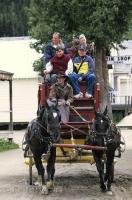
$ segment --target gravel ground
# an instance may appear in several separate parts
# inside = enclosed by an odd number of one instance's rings
[[[30,186],[28,183],[28,167],[24,164],[23,153],[21,149],[13,150],[6,152],[0,153],[0,164],[1,168],[0,173],[0,200],[33,200],[40,200],[44,199],[53,200],[67,200],[67,199],[71,200],[75,199],[84,200],[132,200],[132,161],[131,157],[132,153],[132,130],[122,130],[122,135],[124,136],[126,143],[126,150],[121,159],[119,159],[115,166],[115,181],[112,186],[113,195],[111,196],[100,192],[98,174],[94,165],[79,163],[81,164],[56,164],[55,184],[55,188],[53,192],[47,196],[42,196],[38,188],[34,186]],[[15,131],[13,136],[15,141],[21,145],[21,143],[24,133],[23,129],[22,131]],[[37,174],[34,166],[33,169],[33,174],[35,178]]]

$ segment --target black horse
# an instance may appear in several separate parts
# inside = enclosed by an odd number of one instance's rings
[[[42,193],[44,194],[48,194],[48,189],[53,189],[54,183],[53,184],[54,178],[55,169],[56,149],[56,148],[52,146],[52,144],[59,141],[60,135],[60,126],[59,124],[60,120],[60,116],[56,103],[54,105],[54,103],[49,106],[47,103],[46,107],[42,107],[38,112],[38,117],[30,122],[28,125],[27,130],[25,137],[25,139],[27,143],[26,151],[27,151],[29,147],[33,155],[33,156],[38,173],[38,179],[41,184],[42,188]],[[42,156],[43,154],[47,154],[47,181],[46,181],[44,176],[45,170],[42,163]]]
[[[121,135],[115,124],[111,121],[107,114],[107,106],[105,110],[103,113],[97,112],[95,114],[95,119],[94,121],[92,130],[90,134],[87,139],[87,141],[89,144],[96,145],[100,146],[107,147],[107,150],[105,152],[100,150],[93,150],[92,152],[95,160],[97,171],[99,172],[100,182],[100,186],[102,191],[111,191],[111,184],[113,180],[114,165],[114,161],[115,153],[116,149],[120,149],[121,139]]]

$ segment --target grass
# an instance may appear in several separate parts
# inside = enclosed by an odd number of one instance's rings
[[[124,116],[123,115],[122,111],[117,111],[119,112],[113,112],[113,120],[116,124],[117,123],[122,119],[123,119]]]
[[[1,140],[0,138],[0,152],[6,151],[14,149],[18,149],[19,147],[19,145],[13,142],[9,142],[8,140],[2,138]]]

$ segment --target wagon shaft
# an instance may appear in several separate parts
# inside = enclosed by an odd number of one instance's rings
[[[74,144],[53,144],[54,147],[59,147],[68,148],[72,148],[77,149],[78,148],[88,150],[107,150],[107,148],[105,147],[96,146],[88,145]]]

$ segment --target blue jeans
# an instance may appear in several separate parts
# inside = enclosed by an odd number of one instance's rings
[[[82,77],[84,78],[82,79],[86,81],[86,84],[87,92],[92,95],[93,94],[93,90],[95,82],[95,77],[94,73],[91,73],[91,72],[84,75],[80,74],[76,74],[74,71],[73,73],[68,75],[70,81],[73,89],[74,94],[76,94],[80,93],[81,89],[80,91],[80,88],[78,80],[81,76]]]

